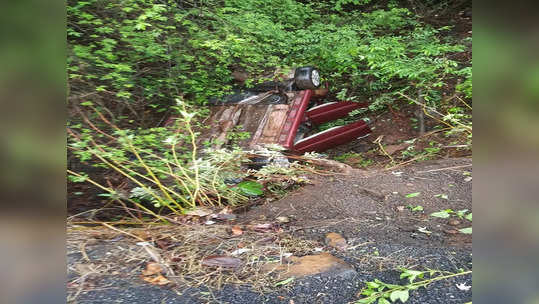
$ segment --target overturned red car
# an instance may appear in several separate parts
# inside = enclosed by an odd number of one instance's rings
[[[367,107],[366,103],[346,101],[329,102],[325,100],[328,90],[327,86],[321,87],[319,72],[315,67],[301,67],[296,69],[292,77],[280,82],[267,82],[246,90],[239,90],[234,94],[225,97],[219,100],[212,100],[210,119],[210,127],[204,137],[219,145],[226,144],[228,140],[230,132],[249,132],[249,138],[242,140],[241,145],[254,150],[269,144],[278,144],[290,152],[301,153],[314,151],[320,152],[368,135],[371,131],[367,123],[362,120],[345,125],[331,128],[321,132],[315,133],[316,126],[347,116],[350,112],[356,109]]]

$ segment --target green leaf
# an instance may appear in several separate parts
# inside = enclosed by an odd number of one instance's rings
[[[448,195],[446,194],[438,194],[433,197],[441,198],[447,200],[448,200]]]
[[[376,298],[369,298],[371,297],[367,298],[361,299],[356,302],[358,304],[368,304],[372,303],[376,301]]]
[[[90,101],[86,101],[84,102],[83,102],[79,105],[86,106],[91,106],[94,104]]]
[[[411,198],[416,197],[420,195],[420,192],[414,192],[416,193],[411,193],[406,195],[406,198]]]
[[[422,211],[425,209],[421,206],[419,205],[417,206],[412,208],[411,211]]]
[[[291,277],[282,281],[277,282],[274,286],[276,287],[278,286],[285,285],[291,283],[295,278],[293,277]]]
[[[466,219],[470,221],[472,221],[472,213],[469,213],[469,214],[465,216],[465,220]]]
[[[393,291],[390,295],[390,299],[393,303],[394,302],[398,299],[403,303],[407,301],[409,298],[409,294],[408,290],[395,290],[397,291]]]
[[[240,183],[236,186],[246,195],[253,196],[259,196],[263,194],[262,185],[256,182],[252,181],[244,181]]]
[[[382,297],[383,298],[379,298],[378,303],[379,304],[390,304],[390,302],[386,299]]]
[[[468,213],[468,209],[462,209],[464,210],[460,210],[456,211],[456,215],[461,218],[466,214],[467,211]]]
[[[367,286],[370,288],[376,289],[377,288],[381,285],[380,284],[373,282],[367,282]]]
[[[366,289],[362,291],[361,294],[366,296],[370,296],[375,293],[375,290],[370,289]]]
[[[459,229],[460,232],[464,234],[472,234],[472,227],[469,227],[465,228]]]
[[[430,216],[441,218],[448,218],[450,217],[450,213],[446,210],[442,210],[442,211],[431,213]]]

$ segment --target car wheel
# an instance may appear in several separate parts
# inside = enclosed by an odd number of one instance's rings
[[[294,81],[296,85],[299,89],[317,89],[320,85],[320,76],[319,72],[316,68],[308,66],[309,67],[301,67],[296,69],[294,76]]]

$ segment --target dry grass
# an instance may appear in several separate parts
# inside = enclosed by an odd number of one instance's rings
[[[231,225],[217,224],[209,225],[194,224],[186,225],[150,226],[142,228],[131,228],[89,227],[72,225],[68,226],[67,235],[69,270],[72,275],[68,284],[71,298],[75,297],[82,291],[92,289],[94,283],[108,277],[139,279],[142,284],[141,273],[148,262],[159,262],[163,267],[166,278],[172,282],[171,286],[200,286],[220,288],[225,284],[248,285],[254,289],[262,291],[271,289],[278,280],[277,277],[262,271],[262,267],[267,263],[283,261],[291,254],[298,256],[313,253],[315,248],[320,246],[317,242],[295,238],[284,232],[276,225],[264,231],[255,231],[253,226],[242,226],[243,234],[235,237],[231,232]],[[213,255],[233,256],[242,260],[241,266],[235,269],[202,266],[201,262],[204,258]],[[246,249],[243,253],[234,255],[233,252],[239,249]],[[142,239],[148,242],[148,246],[139,245]]]

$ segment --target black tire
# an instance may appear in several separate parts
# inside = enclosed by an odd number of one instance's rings
[[[294,81],[296,85],[299,89],[317,89],[320,85],[320,81],[319,72],[316,68],[309,66],[305,67],[296,68],[294,76]]]

